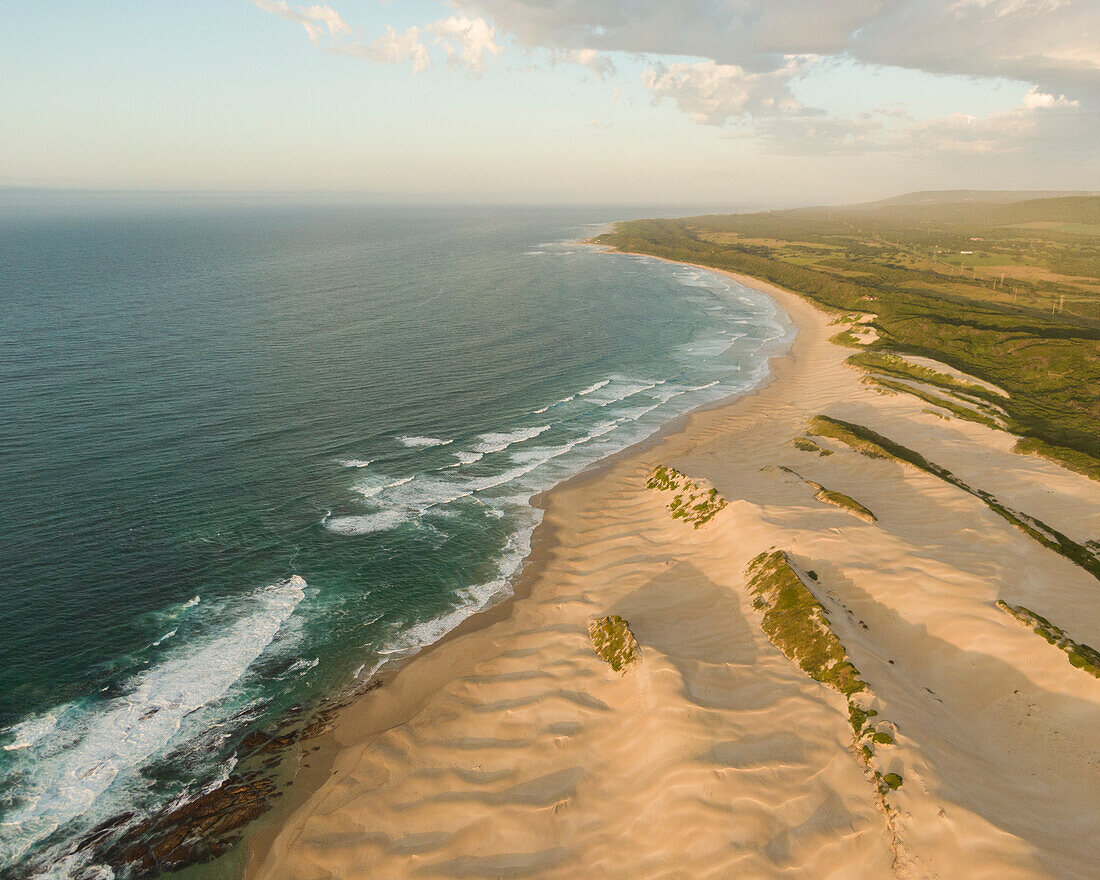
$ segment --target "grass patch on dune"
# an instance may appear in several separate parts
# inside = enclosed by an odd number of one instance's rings
[[[853,749],[868,768],[872,771],[876,747],[896,745],[892,734],[876,729],[878,711],[865,705],[872,697],[868,686],[850,660],[844,645],[833,631],[826,610],[791,564],[785,552],[776,550],[759,554],[747,566],[748,585],[754,608],[762,614],[760,625],[768,639],[809,677],[838,691],[847,698],[848,720],[853,732]],[[901,776],[874,771],[876,791],[884,808],[890,810],[886,795],[901,784]],[[816,584],[819,578],[815,575],[810,579]],[[894,785],[887,777],[897,777]]]
[[[995,394],[985,387],[930,368],[925,366],[912,363],[897,355],[886,351],[864,351],[848,357],[848,362],[863,369],[934,386],[950,391],[968,394],[976,397],[997,400],[1003,399],[1002,395]]]
[[[867,347],[867,343],[863,342],[860,337],[855,334],[850,330],[845,330],[833,336],[828,340],[833,343],[844,347],[863,350]]]
[[[1100,651],[1088,645],[1080,643],[1069,637],[1065,631],[1040,615],[1021,605],[1012,605],[1002,600],[997,600],[996,606],[1012,616],[1051,644],[1063,651],[1068,657],[1070,664],[1100,679]]]
[[[668,506],[674,518],[690,523],[697,529],[703,526],[728,505],[727,500],[720,496],[714,487],[706,488],[670,466],[659,465],[651,473],[646,484],[649,489],[674,492],[674,497]]]
[[[589,633],[595,652],[617,672],[622,672],[637,659],[640,650],[638,644],[625,619],[617,615],[611,615],[589,621]]]
[[[754,607],[763,613],[762,629],[772,643],[810,677],[849,696],[864,689],[867,685],[860,679],[858,670],[849,662],[844,646],[832,631],[824,608],[805,585],[790,565],[784,552],[777,551],[758,555],[749,565],[749,587]]]
[[[833,490],[826,489],[816,482],[807,481],[810,486],[815,489],[815,499],[827,504],[832,505],[847,511],[868,522],[876,522],[877,518],[871,510],[846,494]]]
[[[903,462],[928,473],[980,499],[993,511],[1028,536],[1082,568],[1100,580],[1100,552],[1087,545],[1081,544],[1029,514],[1008,507],[987,491],[971,486],[948,470],[928,460],[918,453],[866,427],[825,416],[819,415],[812,418],[810,424],[811,433],[843,442],[859,453],[873,457]]]
[[[1054,445],[1033,437],[1022,438],[1015,444],[1014,451],[1021,454],[1035,455],[1049,460],[1059,465],[1088,477],[1093,480],[1100,480],[1100,459],[1085,452],[1067,447]]]
[[[808,433],[817,436],[836,440],[846,445],[855,451],[868,457],[889,460],[897,460],[896,456],[892,454],[880,444],[852,428],[860,427],[822,415],[818,415],[811,418],[808,429]]]
[[[800,436],[793,439],[790,443],[803,452],[815,453],[821,456],[827,456],[833,454],[833,451],[822,447],[809,437]]]
[[[990,415],[955,401],[935,395],[906,384],[877,376],[868,376],[864,381],[870,381],[880,387],[899,393],[909,394],[935,406],[948,410],[953,415],[961,419],[977,423],[994,430],[1003,430],[1002,425]]]

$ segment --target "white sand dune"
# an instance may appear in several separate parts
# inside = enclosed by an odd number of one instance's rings
[[[864,457],[822,439],[837,452],[823,458],[790,445],[816,412],[865,424],[1080,541],[1100,535],[1100,486],[1048,462],[1011,453],[1012,437],[971,423],[930,417],[916,397],[877,395],[843,360],[849,352],[828,343],[830,318],[796,297],[743,278],[775,295],[801,330],[789,356],[775,360],[776,378],[759,393],[691,416],[681,428],[547,494],[545,522],[518,598],[426,652],[343,712],[334,735],[334,772],[262,844],[256,842],[248,876],[258,878],[724,878],[990,878],[1100,878],[1100,681],[1069,665],[1066,655],[993,606],[998,598],[1034,609],[1088,644],[1100,645],[1100,582],[1016,529],[974,497],[912,467]],[[885,811],[853,741],[844,697],[807,677],[766,639],[746,591],[744,568],[754,555],[774,547],[817,576],[816,589],[896,744],[877,746],[872,767],[905,778]],[[731,504],[701,529],[670,518],[665,494],[644,488],[648,472],[661,463],[712,483]],[[587,621],[610,612],[627,618],[642,648],[641,661],[619,676],[592,653]],[[871,524],[814,499],[812,488],[768,466],[780,465],[854,498],[878,516]]]

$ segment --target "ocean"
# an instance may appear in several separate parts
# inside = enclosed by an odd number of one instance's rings
[[[293,708],[345,690],[433,642],[468,616],[508,595],[539,519],[530,496],[640,440],[685,411],[753,387],[767,375],[767,357],[790,337],[790,325],[768,298],[712,273],[579,245],[622,210],[233,205],[134,205],[0,212],[0,554],[3,560],[3,601],[0,605],[0,873],[40,863],[61,877],[90,867],[71,847],[107,818],[145,816],[199,793],[233,771],[240,737]]]

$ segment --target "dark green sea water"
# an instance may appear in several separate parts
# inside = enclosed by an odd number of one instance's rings
[[[429,643],[510,588],[538,519],[529,496],[653,431],[671,417],[759,382],[788,325],[768,299],[708,273],[570,244],[621,211],[310,207],[194,207],[0,211],[0,559],[0,871],[42,853],[64,875],[67,845],[109,815],[147,812],[229,773],[240,732],[304,700],[337,691]]]

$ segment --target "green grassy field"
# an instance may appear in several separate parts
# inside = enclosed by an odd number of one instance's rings
[[[787,288],[841,312],[872,314],[879,339],[865,348],[873,353],[918,355],[933,358],[1004,389],[1010,397],[981,393],[1005,410],[1007,430],[1031,439],[1051,458],[1059,459],[1058,449],[1072,452],[1076,469],[1092,475],[1100,464],[1100,295],[1100,196],[1067,196],[1010,201],[1000,194],[997,202],[967,200],[912,204],[903,199],[870,205],[622,222],[596,242],[624,250],[744,273]],[[952,265],[966,257],[973,266]]]

